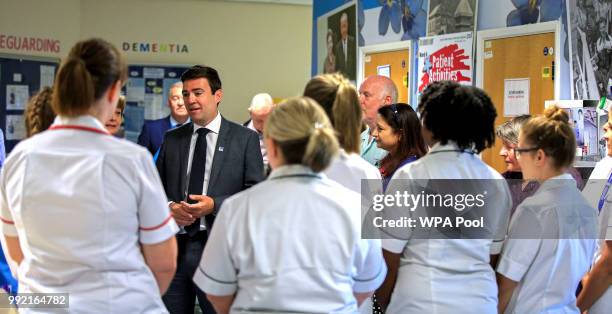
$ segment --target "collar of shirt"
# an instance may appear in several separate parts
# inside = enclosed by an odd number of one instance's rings
[[[576,183],[571,175],[572,174],[566,173],[561,174],[561,175],[550,178],[542,183],[539,188],[540,191],[555,189],[566,186],[572,187],[576,188]]]
[[[57,116],[52,124],[58,126],[70,125],[87,127],[100,130],[100,131],[107,132],[107,131],[103,124],[99,120],[94,117],[90,115],[85,115],[76,117]]]
[[[362,142],[366,143],[368,146],[372,144],[371,143],[375,142],[374,138],[372,137],[370,137],[370,131],[369,126],[366,125],[366,129],[361,133],[361,138]]]
[[[206,128],[212,132],[216,134],[218,134],[220,129],[221,123],[221,116],[219,112],[217,112],[217,114],[215,118],[208,124],[206,126],[202,126],[194,122],[193,126],[194,124],[193,133],[196,133],[199,128]]]
[[[175,120],[172,116],[172,115],[169,116],[171,127],[171,128],[175,128],[179,122]],[[190,118],[188,116],[188,119],[182,124],[188,123],[190,122]]]
[[[263,137],[263,133],[258,131],[259,130],[255,129],[252,118],[247,125],[246,127],[254,131],[259,135],[260,139],[264,138]]]
[[[309,168],[303,165],[297,164],[293,164],[291,165],[285,165],[275,169],[270,173],[269,179],[272,179],[293,176],[311,176],[321,177],[325,176],[321,173],[316,173]]]
[[[443,145],[439,142],[436,143],[430,148],[429,153],[431,153],[441,151],[458,151],[459,149],[456,143],[452,141],[448,141],[445,145]]]

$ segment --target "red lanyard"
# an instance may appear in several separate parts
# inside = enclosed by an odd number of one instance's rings
[[[106,135],[110,135],[109,131],[104,131],[96,128],[83,126],[75,125],[54,125],[49,128],[49,130],[70,129],[91,132]]]

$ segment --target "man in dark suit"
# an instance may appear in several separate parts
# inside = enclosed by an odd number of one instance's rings
[[[207,233],[211,230],[216,215],[224,200],[234,194],[246,189],[263,180],[263,164],[257,133],[242,126],[226,120],[218,113],[218,106],[223,96],[220,79],[216,70],[205,66],[194,66],[180,76],[183,83],[182,95],[192,122],[166,132],[157,161],[157,167],[169,201],[169,206],[173,217],[182,229],[176,236],[179,249],[176,275],[163,299],[170,313],[193,313],[196,296],[203,313],[215,313],[203,292],[193,284],[192,277],[200,260],[207,238]]]
[[[156,154],[160,147],[163,139],[164,133],[168,130],[181,125],[187,122],[189,118],[187,110],[185,107],[182,95],[182,88],[183,86],[181,82],[177,82],[171,86],[168,92],[168,97],[167,104],[170,109],[170,115],[161,119],[153,120],[147,120],[143,125],[142,130],[138,138],[138,144],[145,147],[154,155]]]
[[[349,29],[348,14],[342,13],[340,20],[340,33],[341,37],[335,46],[335,58],[337,71],[345,75],[350,80],[356,80],[356,48],[355,39],[353,36],[349,36]]]

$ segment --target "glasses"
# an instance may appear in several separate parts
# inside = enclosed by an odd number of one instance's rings
[[[521,154],[525,152],[536,151],[541,148],[537,147],[523,148],[515,147],[514,150],[514,154],[515,158],[518,158]]]

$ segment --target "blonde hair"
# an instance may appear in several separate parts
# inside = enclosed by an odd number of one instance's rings
[[[295,97],[287,100],[278,105],[271,113],[264,127],[264,136],[271,139],[278,145],[287,164],[301,164],[310,168],[315,172],[320,172],[329,166],[333,157],[338,153],[339,145],[329,121],[324,111],[309,97]]]
[[[127,78],[127,66],[124,58],[116,47],[102,39],[91,39],[82,41],[74,45],[58,71],[54,89],[52,107],[57,114],[73,117],[87,113],[94,102],[102,97],[105,91],[118,81],[125,82]]]
[[[322,106],[333,125],[341,147],[348,153],[360,153],[360,136],[362,124],[362,111],[359,102],[359,96],[355,87],[345,77],[337,73],[320,75],[315,77],[308,82],[304,91],[304,96],[312,98]]]
[[[121,110],[122,114],[123,113],[126,105],[126,99],[123,95],[119,97],[117,104],[117,108]]]
[[[531,145],[543,150],[547,156],[553,159],[553,166],[557,169],[562,169],[570,166],[573,162],[576,151],[576,141],[574,133],[569,123],[569,116],[566,111],[556,106],[553,106],[546,109],[542,115],[529,119],[523,126],[520,132],[520,136]]]
[[[45,87],[31,98],[24,113],[25,121],[26,137],[28,138],[49,128],[53,122],[56,115],[51,107],[52,93],[52,89],[49,87]]]

